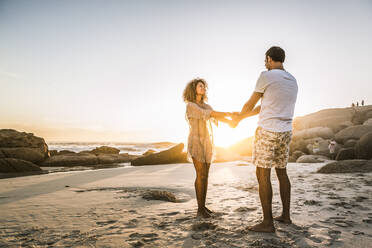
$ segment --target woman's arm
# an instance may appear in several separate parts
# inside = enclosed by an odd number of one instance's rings
[[[222,122],[229,124],[233,123],[231,122],[233,121],[224,117],[216,117],[213,119],[215,119]]]
[[[222,119],[225,119],[225,117],[230,116],[234,115],[233,114],[229,112],[225,112],[211,111],[211,112],[210,116],[218,120],[219,120],[220,117],[222,122]]]

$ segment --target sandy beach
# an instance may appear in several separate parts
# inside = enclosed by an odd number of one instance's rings
[[[197,219],[193,182],[195,174],[192,164],[179,164],[137,167],[126,167],[96,170],[61,172],[0,180],[0,247],[7,247],[247,247],[368,247],[372,239],[372,218],[371,201],[372,174],[333,174],[327,175],[315,173],[323,164],[309,164],[289,163],[288,169],[292,184],[292,194],[291,207],[293,224],[289,225],[276,223],[276,234],[266,234],[250,232],[246,227],[259,221],[261,217],[261,212],[254,165],[243,162],[215,163],[211,168],[207,205],[217,213],[210,219]],[[176,196],[177,202],[143,199],[143,194],[153,190],[161,190],[171,192]],[[273,189],[273,215],[280,215],[281,205],[276,177],[272,173]]]

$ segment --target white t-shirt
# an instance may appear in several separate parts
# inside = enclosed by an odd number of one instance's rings
[[[292,122],[298,89],[297,82],[295,78],[291,74],[286,71],[278,69],[274,69],[262,72],[256,83],[255,92],[264,93],[261,102],[261,110],[259,116],[258,126],[259,126],[266,130],[276,132],[284,132],[292,130]]]

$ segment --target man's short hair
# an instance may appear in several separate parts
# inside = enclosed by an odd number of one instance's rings
[[[285,51],[281,48],[277,46],[274,46],[269,49],[268,49],[266,53],[266,57],[268,56],[272,58],[273,61],[281,62],[283,63],[285,59]]]

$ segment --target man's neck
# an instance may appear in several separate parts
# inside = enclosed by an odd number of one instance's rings
[[[283,64],[281,63],[279,64],[273,65],[273,67],[269,70],[276,69],[284,70]]]

